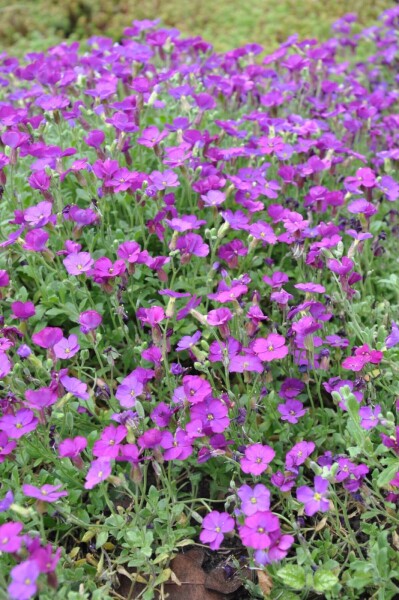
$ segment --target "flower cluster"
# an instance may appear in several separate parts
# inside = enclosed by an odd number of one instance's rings
[[[399,128],[397,70],[399,7],[382,14],[379,26],[352,34],[355,15],[348,15],[334,25],[334,37],[323,43],[291,37],[269,56],[255,43],[219,55],[201,38],[186,39],[152,21],[134,21],[118,44],[103,36],[92,36],[84,50],[78,43],[60,44],[43,53],[28,53],[23,60],[0,54],[0,195],[2,202],[0,293],[0,463],[2,468],[0,546],[10,597],[24,599],[57,587],[56,565],[64,594],[87,594],[76,582],[87,580],[87,593],[117,594],[117,574],[127,574],[124,564],[147,577],[147,599],[168,573],[170,556],[188,541],[199,540],[216,551],[232,537],[243,562],[272,575],[279,595],[278,561],[307,568],[306,592],[342,594],[337,573],[346,570],[341,583],[361,590],[357,566],[379,597],[394,596],[382,567],[374,522],[361,529],[371,547],[366,551],[356,535],[364,513],[384,522],[383,533],[396,529],[393,506],[399,502],[397,404],[398,388],[397,255],[399,184],[396,180]],[[333,574],[323,589],[312,572],[322,561]],[[367,61],[360,60],[356,50],[364,41],[371,49]],[[358,566],[369,555],[373,568]],[[386,553],[393,551],[385,535]]]

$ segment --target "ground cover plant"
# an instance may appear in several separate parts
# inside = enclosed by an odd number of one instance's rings
[[[186,38],[151,21],[134,21],[119,44],[98,35],[87,40],[89,51],[80,51],[79,43],[57,45],[44,53],[30,53],[21,61],[4,53],[0,60],[1,308],[0,381],[0,599],[167,598],[169,583],[182,587],[171,560],[193,546],[207,548],[228,582],[234,577],[243,584],[235,598],[396,598],[399,591],[398,526],[399,475],[398,374],[398,234],[398,43],[399,7],[384,12],[376,25],[353,35],[353,13],[335,22],[331,39],[299,41],[294,34],[270,55],[253,43],[219,55],[202,38]]]

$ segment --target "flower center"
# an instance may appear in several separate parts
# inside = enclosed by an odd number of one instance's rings
[[[260,464],[262,462],[262,458],[261,457],[257,457],[255,462],[258,464]]]
[[[6,537],[2,539],[1,542],[1,543],[5,545],[6,544],[7,544],[9,540],[10,539]]]
[[[207,417],[208,420],[214,420],[214,415],[212,414],[208,414]]]
[[[265,529],[262,527],[258,527],[257,532],[260,533],[264,533]]]
[[[321,500],[322,496],[320,493],[315,493],[314,496],[314,500],[319,501]]]
[[[257,499],[256,497],[252,497],[250,500],[250,501],[252,504],[256,504],[257,503]]]
[[[221,529],[218,525],[215,529],[215,530],[218,534],[221,530]]]
[[[20,423],[17,423],[16,426],[17,429],[20,429],[24,426]]]
[[[271,345],[268,346],[268,351],[273,351],[274,349],[275,348]]]
[[[24,581],[25,586],[26,585],[30,585],[31,584],[31,580],[30,578],[26,578]]]

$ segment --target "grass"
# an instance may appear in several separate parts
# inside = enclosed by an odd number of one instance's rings
[[[257,42],[271,50],[296,31],[301,38],[315,37],[323,40],[329,36],[331,24],[345,13],[354,12],[358,14],[360,24],[366,26],[373,24],[381,11],[393,6],[394,2],[387,0],[328,0],[324,2],[320,0],[252,0],[249,4],[238,0],[191,0],[141,0],[72,0],[65,2],[42,0],[31,0],[12,2],[0,0],[0,37],[4,49],[20,55],[33,50],[39,51],[66,38],[73,39],[82,39],[94,34],[109,35],[117,39],[124,26],[128,25],[133,19],[160,18],[166,26],[176,27],[188,35],[199,35],[212,42],[217,50],[224,51],[251,42]]]

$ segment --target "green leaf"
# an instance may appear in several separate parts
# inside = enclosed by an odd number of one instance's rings
[[[381,472],[377,479],[377,484],[380,488],[388,484],[394,477],[399,470],[399,461],[398,461],[388,467]]]
[[[313,586],[316,592],[324,592],[332,589],[338,582],[338,577],[331,571],[321,568],[323,569],[318,569],[314,575],[314,581]]]
[[[296,590],[300,590],[304,588],[305,584],[305,570],[301,567],[293,565],[287,565],[278,571],[277,576],[287,585],[292,588]]]
[[[102,547],[106,542],[108,539],[108,531],[104,530],[106,531],[102,531],[97,535],[96,540],[96,547],[97,549]]]

